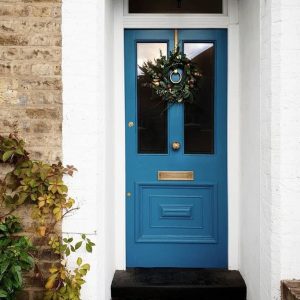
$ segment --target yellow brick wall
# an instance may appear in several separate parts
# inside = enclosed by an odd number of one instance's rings
[[[10,131],[9,124],[18,119],[21,134],[26,139],[36,158],[42,158],[51,161],[61,157],[61,132],[62,110],[61,92],[62,88],[61,77],[61,3],[57,0],[0,0],[0,131],[5,133]]]
[[[0,0],[0,133],[5,134],[11,132],[13,123],[17,120],[20,134],[26,141],[34,159],[41,159],[51,162],[56,161],[61,158],[62,152],[61,146],[62,138],[62,93],[61,70],[61,0]],[[43,287],[32,272],[26,279],[26,290],[18,297],[23,300],[42,299]],[[56,258],[50,256],[46,248],[41,266],[46,269]],[[25,222],[30,228],[30,222],[28,208],[20,214],[27,218]],[[0,173],[2,177],[5,172],[4,166],[0,166]]]

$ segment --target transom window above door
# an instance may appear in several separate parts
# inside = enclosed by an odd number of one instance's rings
[[[223,14],[224,10],[224,5],[223,0],[207,0],[203,1],[199,0],[155,0],[151,1],[145,0],[128,0],[128,13],[151,13],[178,14],[182,13],[197,14]]]

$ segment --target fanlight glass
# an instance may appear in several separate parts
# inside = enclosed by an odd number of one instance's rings
[[[208,0],[204,1],[198,0],[156,0],[152,1],[146,0],[129,0],[129,13],[188,13],[211,14],[223,14],[223,0]]]

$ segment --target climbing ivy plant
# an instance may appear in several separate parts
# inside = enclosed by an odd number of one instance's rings
[[[0,298],[9,299],[7,300],[14,299],[15,292],[20,290],[22,288],[23,284],[22,272],[30,270],[34,265],[34,260],[31,254],[33,248],[29,239],[24,236],[18,237],[13,235],[21,232],[22,228],[19,219],[13,216],[6,216],[0,224]]]
[[[34,268],[37,277],[44,281],[46,290],[45,299],[50,300],[70,299],[79,300],[81,287],[85,283],[84,278],[90,269],[90,265],[83,262],[81,258],[77,257],[77,267],[73,270],[68,267],[68,257],[84,246],[87,252],[92,252],[95,244],[82,233],[80,240],[75,243],[72,237],[68,238],[62,238],[56,225],[67,215],[78,208],[74,207],[75,203],[74,199],[68,196],[68,188],[64,181],[64,176],[72,176],[76,169],[72,166],[63,166],[62,163],[50,164],[43,161],[32,160],[25,148],[25,141],[19,138],[17,132],[6,136],[0,136],[0,163],[10,164],[11,169],[0,183],[0,197],[1,205],[7,212],[0,217],[0,298],[14,299],[16,292],[22,288],[23,281],[22,276],[24,272]],[[50,275],[46,278],[39,267],[40,253],[39,249],[33,247],[28,237],[22,236],[15,237],[14,235],[22,230],[21,220],[17,219],[13,214],[23,205],[30,205],[31,215],[34,225],[34,234],[38,234],[41,239],[47,244],[55,255],[59,255],[61,259],[59,264],[53,265],[49,270]]]

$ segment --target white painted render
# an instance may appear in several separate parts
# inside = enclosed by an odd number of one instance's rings
[[[278,281],[282,279],[293,278],[300,278],[300,234],[299,229],[300,219],[299,215],[300,207],[299,197],[300,191],[300,159],[299,155],[300,145],[299,99],[300,93],[299,87],[300,45],[300,2],[293,0],[278,0],[262,2],[261,11],[262,24],[261,29],[261,117],[261,217],[261,282],[262,286],[261,293],[261,299],[280,299]]]
[[[239,2],[240,47],[240,107],[241,111],[240,130],[241,140],[240,151],[241,174],[240,189],[240,243],[239,268],[241,273],[247,284],[247,294],[249,300],[256,300],[260,299],[259,295],[260,277],[260,5],[259,0],[244,0]]]
[[[280,113],[278,106],[278,89],[280,89],[279,74],[280,62],[278,54],[279,44],[280,24],[278,11],[280,7],[280,1],[266,2],[261,1],[261,47],[261,89],[260,94],[261,102],[260,106],[261,112],[261,132],[260,137],[261,143],[260,176],[261,174],[260,221],[261,225],[260,230],[260,299],[279,299],[280,263],[280,239],[278,235],[280,231],[278,222],[280,219],[280,200],[276,191],[279,185],[278,177],[280,170],[278,163],[279,157],[277,150],[278,140]]]
[[[70,193],[77,201],[80,210],[63,222],[63,230],[65,234],[86,233],[97,245],[95,251],[92,255],[81,252],[84,261],[91,263],[91,271],[87,277],[87,283],[83,289],[82,298],[86,300],[110,299],[110,285],[114,269],[114,201],[112,187],[114,181],[113,168],[113,139],[114,125],[111,118],[112,97],[113,89],[112,70],[109,65],[113,55],[110,43],[112,39],[112,16],[111,1],[85,0],[69,0],[63,2],[63,20],[62,24],[63,42],[63,117],[63,156],[65,164],[74,164],[78,169],[78,173],[68,181],[70,188]]]
[[[300,105],[299,74],[300,60],[300,2],[295,0],[253,0],[240,0],[239,5],[240,18],[241,80],[241,168],[242,172],[241,183],[240,210],[241,225],[240,246],[240,270],[245,279],[247,284],[249,300],[280,299],[280,280],[287,279],[300,278],[300,235],[299,231],[300,219],[300,203],[299,199],[300,189]]]
[[[125,269],[125,151],[123,28],[176,28],[228,28],[229,40],[228,148],[229,208],[229,268],[240,270],[248,285],[248,300],[268,300],[279,299],[279,280],[285,278],[300,277],[300,237],[299,233],[300,189],[300,103],[299,77],[300,57],[300,0],[240,0],[240,25],[238,21],[236,0],[228,1],[229,16],[199,18],[186,16],[181,21],[171,16],[134,18],[125,14],[120,0],[69,0],[63,2],[63,96],[64,110],[63,133],[63,148],[64,164],[74,164],[80,171],[69,181],[71,194],[82,209],[63,223],[64,234],[84,232],[97,242],[96,252],[92,255],[82,253],[82,257],[93,266],[83,290],[83,300],[109,300],[111,280],[115,269]]]
[[[280,137],[281,139],[279,152],[283,154],[280,161],[281,165],[280,176],[280,195],[282,200],[281,207],[281,214],[282,220],[281,235],[282,239],[281,248],[281,257],[282,263],[281,278],[300,278],[300,197],[300,106],[299,102],[300,98],[300,88],[299,84],[300,80],[300,2],[291,0],[282,2],[281,11],[281,18],[282,24],[281,31],[280,58],[281,62],[280,79],[281,83],[280,98],[280,109],[281,113],[280,120]]]

